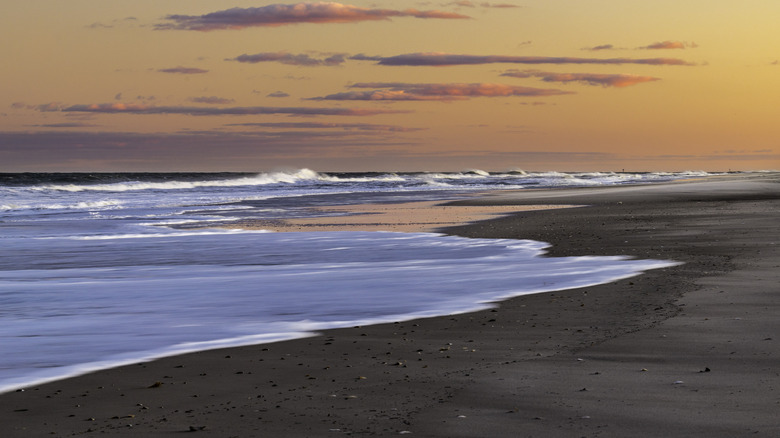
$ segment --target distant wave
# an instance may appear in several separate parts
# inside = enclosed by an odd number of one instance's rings
[[[96,210],[115,209],[121,207],[121,202],[114,200],[105,200],[101,201],[88,201],[69,204],[47,204],[37,205],[15,204],[0,204],[0,211],[37,210]]]
[[[132,181],[103,184],[70,184],[37,186],[35,190],[47,190],[72,192],[85,191],[107,191],[116,192],[150,190],[169,190],[188,189],[204,187],[221,187],[242,186],[263,185],[284,183],[291,184],[304,180],[320,180],[327,179],[316,172],[308,169],[301,169],[293,172],[262,173],[255,176],[213,180],[177,180],[161,182],[147,181]]]
[[[402,187],[425,186],[431,187],[456,188],[465,182],[469,187],[479,184],[487,186],[498,183],[502,186],[510,185],[514,188],[521,188],[526,184],[552,187],[581,185],[586,186],[609,185],[642,182],[652,182],[683,178],[708,176],[712,174],[701,171],[628,173],[604,172],[585,172],[573,173],[552,171],[542,172],[529,172],[518,169],[501,172],[490,172],[478,169],[472,169],[459,172],[403,172],[331,173],[319,172],[306,168],[296,170],[251,174],[211,174],[207,173],[169,174],[106,174],[74,175],[64,183],[46,183],[46,177],[53,174],[41,174],[41,180],[36,183],[31,182],[23,189],[41,192],[118,192],[166,190],[184,190],[202,188],[303,185],[380,184],[397,184]],[[14,206],[7,204],[0,207],[9,210]],[[18,191],[21,187],[17,184],[13,189]]]

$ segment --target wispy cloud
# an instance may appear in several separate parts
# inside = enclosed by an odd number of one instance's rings
[[[96,22],[91,24],[85,27],[91,29],[107,29],[114,28],[121,25],[129,23],[133,23],[137,22],[137,17],[127,17],[123,19],[115,19],[108,23]]]
[[[333,94],[327,96],[314,98],[310,100],[350,100],[373,101],[441,101],[462,100],[475,97],[546,96],[568,94],[573,93],[554,89],[545,89],[486,83],[450,83],[446,84],[424,83],[379,83],[361,83],[353,84],[348,88],[370,88],[374,90],[360,91],[351,91]]]
[[[441,4],[444,6],[450,6],[465,7],[474,8],[478,7],[487,8],[519,8],[520,6],[514,4],[502,3],[498,3],[480,2],[478,3],[467,0],[460,0]]]
[[[40,124],[32,125],[28,125],[34,127],[57,128],[76,128],[95,127],[100,125],[91,124],[79,122],[65,122],[63,123]]]
[[[229,104],[234,102],[234,99],[224,98],[219,97],[215,96],[201,96],[197,97],[193,97],[188,100],[197,103],[211,104],[220,105]]]
[[[173,133],[79,132],[57,130],[40,132],[0,132],[0,167],[38,171],[51,162],[57,162],[56,171],[68,170],[77,171],[99,168],[123,171],[164,171],[220,168],[241,170],[256,169],[258,165],[299,163],[301,156],[316,156],[319,162],[323,159],[323,150],[327,150],[335,164],[355,155],[355,150],[363,151],[361,155],[377,150],[371,146],[386,147],[401,144],[391,133],[372,133],[368,131],[300,132],[249,132],[199,131]]]
[[[645,46],[638,48],[641,49],[655,50],[676,49],[684,49],[690,47],[691,49],[699,46],[695,43],[690,43],[678,41],[665,41],[661,42],[658,42]]]
[[[304,122],[282,122],[270,123],[241,123],[227,124],[224,126],[237,126],[262,128],[283,129],[338,129],[349,130],[372,131],[395,132],[409,132],[422,130],[426,128],[410,128],[393,125],[354,123],[326,123]]]
[[[263,52],[251,55],[245,54],[227,60],[245,63],[278,62],[284,64],[302,66],[337,66],[345,63],[345,54],[336,54],[320,59],[314,58],[307,54],[293,54],[285,52]]]
[[[615,65],[626,64],[665,65],[696,65],[680,59],[672,58],[647,58],[643,59],[623,58],[605,58],[551,57],[525,56],[479,55],[465,55],[441,53],[413,53],[387,57],[369,56],[361,54],[349,57],[354,60],[376,61],[378,65],[391,66],[440,66],[475,65],[499,63],[518,64],[609,64]]]
[[[266,6],[250,8],[233,8],[214,12],[202,15],[169,15],[164,18],[169,22],[158,24],[156,28],[162,30],[183,30],[208,31],[230,29],[241,29],[249,27],[270,27],[304,23],[351,23],[365,21],[385,20],[397,17],[411,17],[425,19],[466,19],[471,17],[459,14],[434,10],[422,11],[414,9],[399,10],[366,8],[332,2],[319,2],[317,3],[275,4]]]
[[[181,106],[159,106],[140,104],[108,103],[100,104],[83,104],[67,106],[62,106],[58,104],[49,104],[39,105],[36,109],[43,112],[53,112],[57,111],[71,113],[132,114],[146,115],[155,114],[175,114],[201,116],[246,115],[260,115],[281,114],[307,116],[325,115],[330,116],[368,116],[393,113],[408,113],[409,111],[377,109],[349,108],[322,108],[300,107],[267,107],[263,106],[245,107],[225,107],[221,108]]]
[[[600,45],[592,47],[584,48],[581,50],[598,51],[607,50],[611,50],[615,49],[614,45],[610,44],[603,44],[605,45]]]
[[[33,105],[29,105],[24,102],[14,102],[12,103],[11,103],[10,107],[14,109],[37,109],[37,106]]]
[[[208,72],[208,70],[200,69],[201,68],[185,67],[179,66],[173,68],[159,69],[156,71],[164,73],[185,74],[203,74]]]
[[[646,82],[657,81],[661,79],[649,76],[642,76],[626,74],[604,74],[582,73],[560,73],[546,72],[535,70],[509,70],[500,75],[509,77],[522,78],[537,77],[546,82],[578,82],[590,85],[600,85],[606,87],[626,87]]]
[[[282,98],[291,96],[287,93],[282,91],[277,91],[270,93],[265,97]]]

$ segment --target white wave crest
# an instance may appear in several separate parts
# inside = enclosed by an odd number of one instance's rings
[[[132,181],[116,183],[85,185],[77,184],[51,185],[36,187],[39,191],[46,190],[71,192],[92,191],[100,191],[119,192],[149,190],[176,190],[206,187],[230,187],[277,184],[281,183],[292,184],[302,181],[311,180],[319,180],[326,181],[332,179],[309,169],[302,169],[291,172],[283,172],[263,173],[249,177],[216,180],[148,182],[142,181]]]
[[[121,208],[122,203],[115,200],[103,200],[99,201],[86,201],[70,204],[42,204],[38,205],[24,204],[6,204],[0,205],[0,211],[42,210],[104,210]]]

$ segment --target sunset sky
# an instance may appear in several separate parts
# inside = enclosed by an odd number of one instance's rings
[[[602,0],[432,1],[382,0],[323,3],[223,0],[31,0],[2,2],[0,16],[0,172],[55,171],[265,171],[305,167],[320,171],[461,170],[466,169],[592,171],[762,170],[780,168],[780,4],[778,0],[664,0],[644,1]]]

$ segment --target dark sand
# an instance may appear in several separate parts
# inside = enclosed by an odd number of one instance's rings
[[[505,193],[467,201],[472,204],[586,204],[590,207],[525,212],[446,230],[463,236],[527,238],[553,243],[550,255],[620,255],[681,261],[686,264],[606,285],[515,298],[489,311],[374,326],[338,330],[301,340],[192,354],[95,373],[0,396],[0,437],[24,437],[81,435],[259,437],[393,436],[401,434],[442,437],[779,437],[780,427],[780,178],[775,174],[647,186]]]

